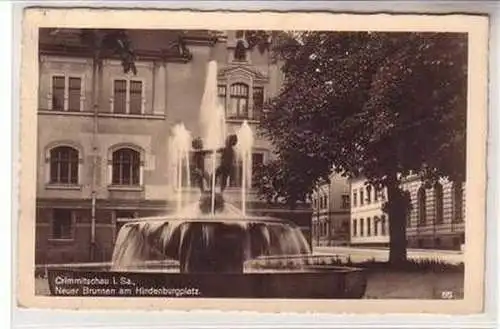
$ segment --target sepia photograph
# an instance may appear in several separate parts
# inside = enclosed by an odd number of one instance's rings
[[[45,22],[29,33],[36,35],[34,73],[28,77],[37,92],[31,96],[33,125],[21,131],[31,133],[29,169],[34,171],[28,184],[32,196],[30,218],[22,217],[33,241],[21,248],[30,253],[32,290],[33,296],[63,301],[68,297],[92,300],[97,297],[123,300],[136,298],[179,299],[282,300],[414,300],[465,301],[468,282],[477,288],[482,285],[465,281],[469,270],[481,277],[484,253],[484,210],[484,158],[485,85],[486,43],[473,43],[465,16],[462,29],[340,29],[288,24],[249,28],[221,24],[204,28],[172,26],[138,28],[135,24],[116,26]],[[487,20],[476,19],[477,27],[487,26]]]

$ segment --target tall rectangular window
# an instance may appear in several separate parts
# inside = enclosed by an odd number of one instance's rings
[[[71,239],[73,235],[72,233],[73,227],[72,211],[69,209],[53,209],[52,228],[52,239]]]
[[[142,81],[138,80],[132,80],[118,79],[113,81],[113,112],[120,114],[141,114],[143,111],[144,85]]]
[[[357,220],[355,219],[354,218],[352,224],[353,236],[357,236]]]
[[[52,77],[52,107],[51,105],[52,110],[61,111],[81,111],[81,103],[82,83],[82,79],[79,77],[75,77],[60,75]]]
[[[252,119],[259,120],[261,116],[264,103],[264,88],[262,87],[254,87],[253,90],[253,115]]]
[[[129,113],[134,114],[141,114],[142,110],[142,91],[143,87],[141,81],[130,81],[130,106]]]
[[[357,207],[357,191],[358,190],[354,189],[352,195],[352,201],[353,199],[352,205],[353,207]]]
[[[114,105],[113,112],[116,113],[126,113],[126,109],[127,81],[125,80],[115,80],[114,83],[114,96],[113,107]]]
[[[52,78],[52,109],[55,110],[63,111],[64,110],[65,88],[65,77],[63,76],[55,76],[53,77]]]
[[[81,88],[81,78],[75,77],[70,77],[69,79],[68,100],[68,110],[71,111],[80,111]]]
[[[241,83],[236,83],[231,85],[230,90],[230,102],[229,107],[227,113],[227,117],[230,119],[248,119],[248,107],[249,89],[248,85]]]
[[[364,204],[364,190],[362,189],[360,189],[360,206],[363,206]]]

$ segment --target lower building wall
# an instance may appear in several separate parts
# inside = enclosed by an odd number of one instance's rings
[[[111,262],[116,237],[122,224],[117,221],[117,217],[141,217],[158,216],[165,213],[166,206],[153,208],[129,207],[125,208],[119,201],[115,207],[110,201],[104,208],[96,208],[96,219],[94,257],[91,257],[91,214],[90,203],[85,201],[82,206],[70,207],[66,204],[62,205],[58,204],[44,205],[37,208],[36,228],[35,259],[35,264],[53,264],[87,262],[91,261],[98,262]],[[267,209],[263,207],[259,207],[255,214],[289,220],[299,226],[311,246],[311,213],[305,210]],[[53,210],[62,208],[71,210],[73,214],[73,225],[71,237],[67,239],[53,239]]]

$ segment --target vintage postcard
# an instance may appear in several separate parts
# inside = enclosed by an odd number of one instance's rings
[[[29,8],[24,12],[22,34],[19,195],[17,301],[21,307],[89,309],[188,309],[249,310],[272,312],[387,313],[481,313],[484,287],[488,28],[488,17],[460,15],[410,15],[277,12],[201,12],[193,11]]]

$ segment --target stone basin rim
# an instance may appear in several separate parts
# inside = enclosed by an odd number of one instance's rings
[[[207,215],[185,216],[181,214],[179,215],[151,216],[152,217],[125,218],[118,218],[117,221],[120,222],[132,223],[137,222],[146,222],[153,221],[151,222],[164,221],[187,222],[199,223],[203,222],[212,223],[236,223],[240,222],[271,223],[276,223],[287,224],[293,227],[297,227],[296,224],[289,220],[267,216],[245,215],[221,215],[217,214],[213,215]]]

